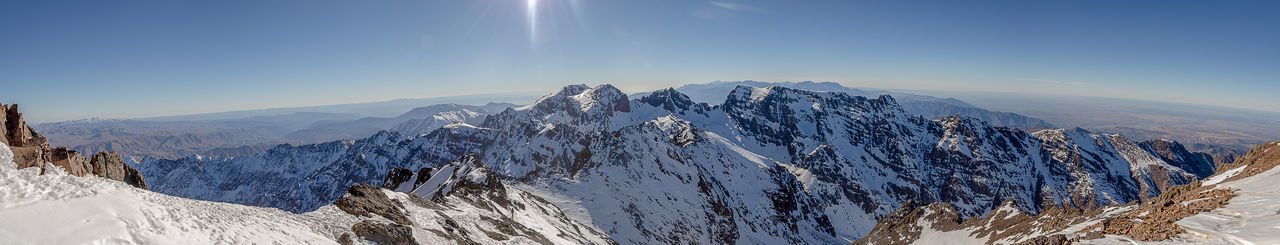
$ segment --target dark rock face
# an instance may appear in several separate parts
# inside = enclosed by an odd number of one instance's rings
[[[402,168],[392,168],[387,175],[387,176],[383,182],[382,188],[394,190],[396,189],[403,183],[410,180],[414,176],[414,172],[408,169]]]
[[[1218,166],[1235,162],[1244,152],[1223,146],[1212,146],[1200,144],[1196,144],[1193,146],[1187,149],[1195,152],[1192,153],[1202,158],[1212,161],[1216,169],[1220,169]]]
[[[120,154],[113,152],[100,152],[93,155],[91,159],[86,166],[86,170],[90,173],[105,178],[124,182],[136,187],[144,189],[148,188],[145,181],[139,172],[134,168],[123,163],[123,159]]]
[[[650,105],[650,106],[662,108],[669,111],[680,111],[689,110],[696,105],[688,96],[678,92],[672,88],[660,90],[641,98],[640,102]]]
[[[361,184],[347,188],[347,195],[337,200],[334,205],[346,212],[354,215],[367,216],[375,214],[386,218],[398,224],[407,225],[412,224],[405,213],[403,204],[397,201],[392,200],[384,194],[380,188],[366,184]]]
[[[419,244],[414,238],[410,227],[404,225],[380,223],[367,220],[356,224],[352,226],[352,231],[359,236],[367,240],[375,242],[376,244],[397,245],[414,245]]]
[[[1194,174],[1199,178],[1203,178],[1207,177],[1215,172],[1216,163],[1212,156],[1202,153],[1193,153],[1187,150],[1184,146],[1177,142],[1165,140],[1151,140],[1139,143],[1143,149],[1158,157],[1169,164],[1180,168],[1187,172]]]

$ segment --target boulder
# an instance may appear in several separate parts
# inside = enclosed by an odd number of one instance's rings
[[[144,189],[148,188],[141,174],[135,169],[125,164],[121,155],[114,152],[100,152],[93,155],[85,169],[90,173],[105,178],[124,182],[136,187]]]
[[[74,150],[67,149],[66,147],[53,148],[48,162],[53,163],[54,165],[62,168],[69,174],[77,176],[85,176],[86,172],[87,159]]]
[[[366,220],[353,225],[352,230],[356,235],[366,240],[371,241],[377,244],[400,245],[415,245],[419,243],[414,239],[411,228],[404,225],[396,224],[380,223],[368,220]]]
[[[18,165],[18,169],[21,169],[29,167],[43,167],[44,163],[48,161],[52,150],[45,146],[27,146],[23,147],[9,146],[14,155],[12,161]]]

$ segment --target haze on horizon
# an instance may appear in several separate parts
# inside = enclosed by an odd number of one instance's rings
[[[789,1],[659,1],[507,0],[362,2],[342,1],[10,1],[0,2],[0,103],[20,103],[33,123],[93,117],[126,118],[490,93],[549,91],[574,83],[610,83],[630,92],[721,80],[831,81],[854,87],[919,90],[1004,92],[1105,97],[1188,103],[1279,112],[1280,44],[1280,3],[1272,1],[1209,2],[1205,1],[835,1],[797,5]]]

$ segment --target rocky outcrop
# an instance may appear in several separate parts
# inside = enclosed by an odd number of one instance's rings
[[[399,190],[399,192],[363,184],[350,187],[345,195],[332,205],[345,212],[364,218],[351,227],[351,233],[345,233],[338,238],[339,244],[357,244],[356,239],[383,244],[617,244],[597,229],[569,219],[558,207],[534,195],[504,185],[500,178],[477,160],[474,155],[469,155],[458,161],[444,164],[437,168],[423,168],[416,173],[405,168],[394,168],[389,171],[382,186]]]
[[[365,184],[353,186],[348,188],[346,195],[335,202],[333,204],[345,212],[359,216],[364,216],[379,215],[398,224],[407,225],[411,224],[404,211],[404,204],[389,198],[384,194],[380,188]]]
[[[136,187],[144,189],[148,189],[145,181],[139,172],[132,167],[124,163],[121,155],[114,152],[100,152],[93,155],[91,159],[86,166],[86,171],[95,175],[114,180],[121,181]]]
[[[44,138],[35,133],[25,121],[22,114],[18,112],[18,105],[15,104],[7,106],[0,103],[0,109],[4,114],[0,121],[0,133],[5,137],[0,137],[0,141],[12,147],[21,147],[31,145],[39,145],[47,142]]]
[[[1174,223],[1178,220],[1225,206],[1232,197],[1233,190],[1215,189],[1210,186],[1202,186],[1198,182],[1180,186],[1169,190],[1157,197],[1149,200],[1138,205],[1136,209],[1129,211],[1117,216],[1108,217],[1099,223],[1085,228],[1084,231],[1099,231],[1104,234],[1121,235],[1141,241],[1160,241],[1169,239],[1187,231]]]
[[[75,150],[70,150],[64,147],[57,147],[48,152],[47,156],[50,156],[44,161],[51,163],[55,166],[61,167],[64,170],[69,174],[77,176],[82,176],[86,175],[85,166],[88,161]]]
[[[1240,173],[1226,179],[1226,181],[1237,180],[1255,175],[1271,169],[1280,164],[1280,141],[1273,141],[1259,145],[1252,149],[1239,158],[1236,162],[1222,165],[1219,169],[1224,171],[1243,167]]]
[[[36,132],[24,121],[22,114],[17,111],[18,105],[7,105],[0,104],[0,109],[4,114],[0,119],[0,141],[8,145],[14,154],[13,162],[17,164],[19,169],[31,167],[40,168],[42,174],[47,171],[46,166],[56,166],[61,168],[69,174],[76,176],[94,175],[127,183],[138,188],[148,189],[140,172],[124,163],[121,155],[111,152],[102,152],[95,154],[92,160],[86,158],[77,151],[60,146],[55,148],[50,146],[47,139]]]
[[[498,178],[488,168],[479,163],[479,155],[471,154],[462,157],[460,161],[454,162],[435,168],[422,168],[415,172],[402,168],[394,168],[389,171],[381,187],[396,191],[410,193],[422,198],[435,200],[458,190],[462,187],[481,188],[481,187],[502,188],[501,184],[497,181],[489,181]]]
[[[398,245],[414,245],[419,244],[413,236],[411,228],[404,225],[396,224],[380,223],[368,220],[366,220],[353,225],[352,230],[356,235],[366,240],[371,241],[377,244]]]
[[[398,189],[401,185],[410,180],[413,180],[415,175],[413,171],[403,168],[393,168],[387,175],[387,177],[385,178],[381,187],[384,188],[394,190]],[[424,168],[425,170],[429,168]]]
[[[961,221],[959,216],[951,205],[946,203],[934,203],[925,205],[909,200],[898,210],[883,218],[871,231],[867,236],[852,243],[856,245],[877,244],[899,244],[903,241],[913,241],[918,239],[924,229],[937,229],[947,231],[956,229]]]
[[[18,104],[8,105],[0,104],[0,110],[4,115],[0,117],[0,141],[9,146],[14,153],[14,157],[13,161],[19,165],[19,168],[34,167],[38,167],[43,168],[45,162],[53,162],[54,154],[54,149],[48,146],[46,139],[37,133],[24,121],[22,113],[18,113]],[[62,152],[62,159],[67,159],[65,147]],[[76,175],[83,175],[82,172]]]

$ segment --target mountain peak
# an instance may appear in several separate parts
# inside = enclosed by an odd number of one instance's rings
[[[587,90],[592,88],[587,85],[583,84],[575,84],[571,85],[567,85],[560,90],[555,96],[571,96],[580,94]]]
[[[666,89],[659,90],[641,98],[640,102],[650,105],[650,106],[662,108],[669,111],[680,111],[689,110],[692,105],[695,104],[687,95],[679,92],[673,88],[668,88]]]
[[[885,103],[898,104],[897,100],[892,96],[888,94],[883,94],[879,96],[874,100],[876,100]]]
[[[563,111],[567,111],[573,115],[586,112],[598,111],[607,115],[612,115],[614,111],[626,112],[630,112],[630,107],[627,95],[615,87],[609,84],[605,84],[594,87],[594,88],[579,84],[566,86],[555,94],[548,96],[542,98],[529,105],[516,109],[519,110],[535,110],[543,112]]]

